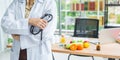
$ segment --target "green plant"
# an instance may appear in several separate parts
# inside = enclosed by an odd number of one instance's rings
[[[120,14],[118,14],[117,17],[117,24],[120,24]]]
[[[75,17],[76,16],[76,12],[69,12],[68,11],[67,16]]]
[[[67,28],[68,26],[68,30],[74,30],[74,25],[68,25]]]
[[[72,0],[71,3],[78,3],[80,1],[78,0]]]
[[[8,38],[8,44],[12,43],[13,41],[13,39],[12,38]]]

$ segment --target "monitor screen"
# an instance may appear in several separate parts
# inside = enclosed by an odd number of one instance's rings
[[[80,18],[76,18],[75,21],[76,19],[75,23],[74,36],[77,37],[87,37],[94,38],[98,38],[98,32],[99,24],[99,20],[98,19],[94,19]]]

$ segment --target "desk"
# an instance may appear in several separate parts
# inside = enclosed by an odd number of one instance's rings
[[[102,57],[107,58],[120,58],[120,44],[116,43],[108,43],[110,44],[105,44],[101,45],[101,51],[96,51],[95,49],[95,45],[91,45],[89,48],[82,50],[80,50],[72,51],[59,46],[58,44],[54,44],[52,47],[52,51],[55,52],[61,53],[74,54],[81,55],[94,56]]]

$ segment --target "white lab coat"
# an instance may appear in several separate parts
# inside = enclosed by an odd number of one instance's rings
[[[1,21],[1,25],[3,29],[6,33],[13,34],[19,34],[20,36],[20,41],[16,40],[14,40],[12,49],[11,50],[11,60],[18,60],[19,56],[20,47],[22,49],[27,49],[27,60],[52,60],[51,47],[51,41],[54,34],[55,28],[56,30],[57,16],[57,9],[55,0],[35,0],[35,3],[32,8],[30,12],[29,18],[26,19],[25,16],[25,10],[26,0],[14,0],[8,8],[6,12]],[[45,14],[48,13],[49,13],[53,15],[53,17],[52,21],[49,22],[47,26],[43,31],[43,39],[41,42],[40,38],[40,34],[36,35],[32,35],[29,31],[30,31],[30,25],[28,23],[28,19],[31,18],[39,18]]]

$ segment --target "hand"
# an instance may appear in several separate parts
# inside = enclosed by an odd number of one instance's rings
[[[37,18],[30,18],[29,20],[29,24],[30,24],[37,27],[41,29],[44,29],[47,25],[47,21],[43,19]]]
[[[16,40],[20,40],[20,35],[16,34],[12,34],[13,39]]]

